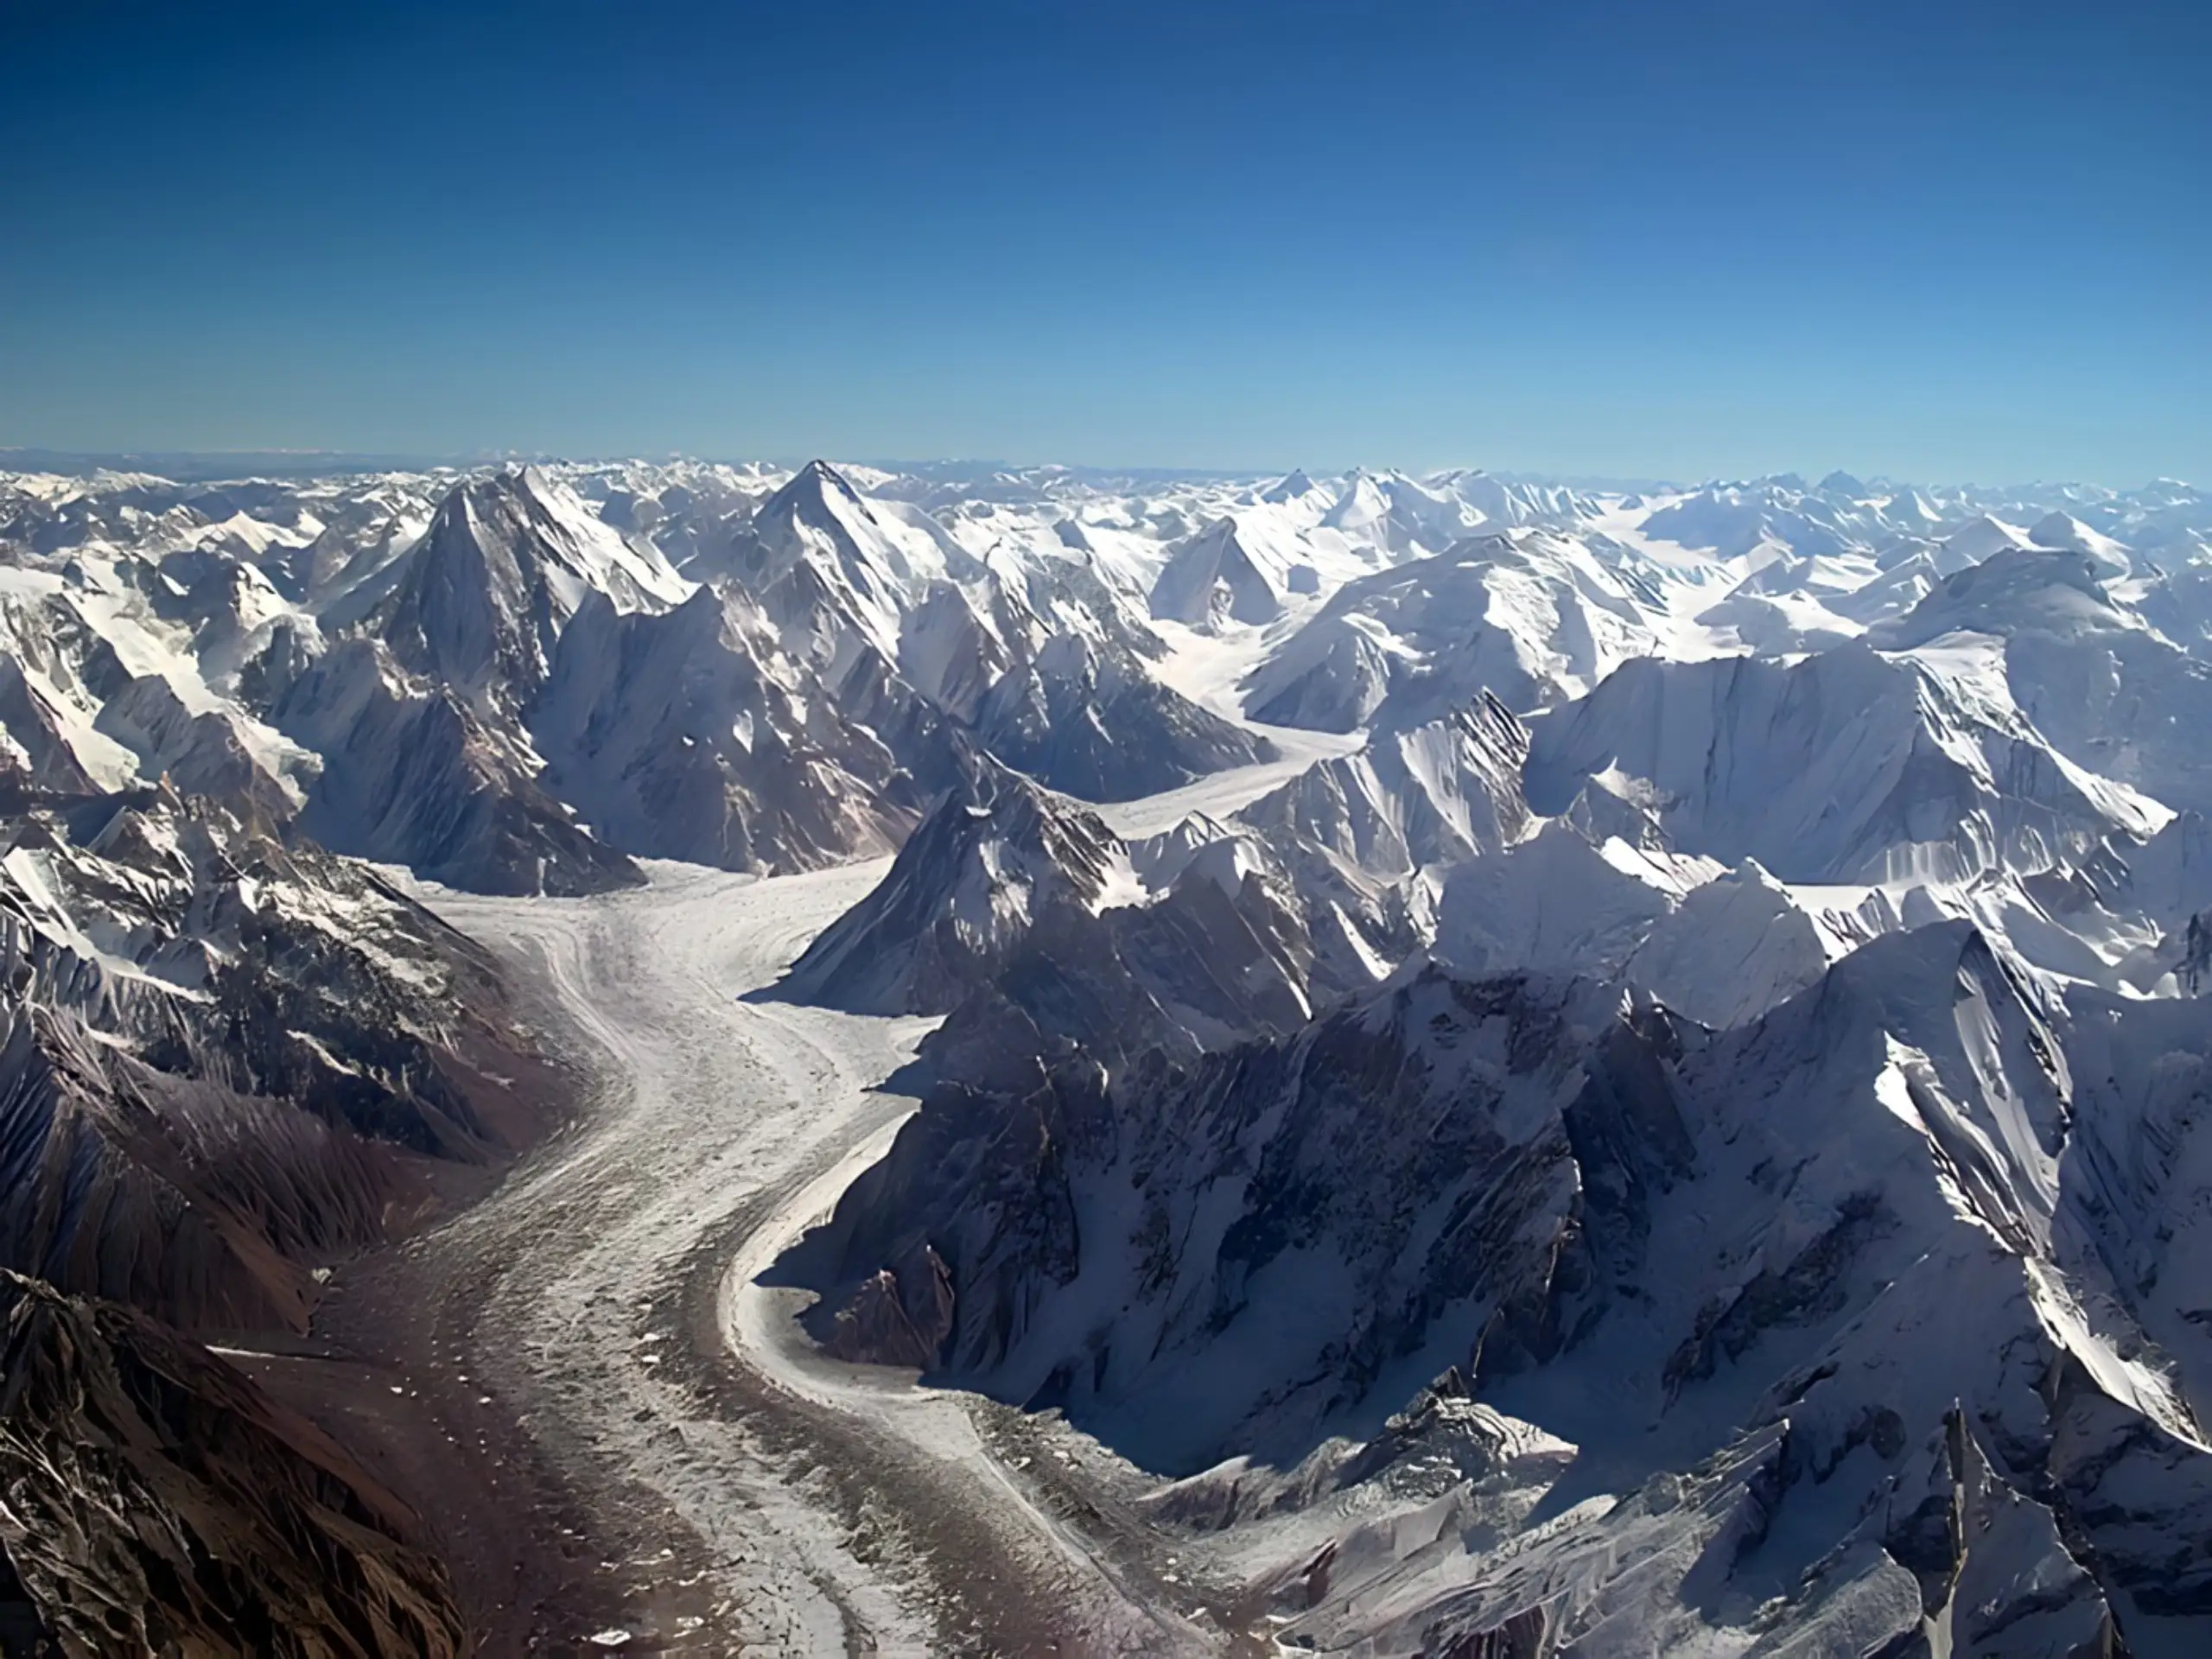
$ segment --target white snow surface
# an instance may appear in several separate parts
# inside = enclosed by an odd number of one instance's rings
[[[135,474],[0,474],[0,783],[51,805],[204,794],[251,825],[415,866],[448,918],[545,976],[603,1085],[595,1113],[485,1203],[410,1248],[518,1263],[486,1293],[480,1364],[528,1397],[549,1455],[650,1486],[714,1549],[752,1640],[772,1650],[957,1646],[979,1606],[963,1570],[1016,1567],[1039,1621],[1131,1652],[1289,1640],[1363,1655],[1425,1651],[1439,1625],[1511,1646],[1531,1612],[1620,1651],[1749,1652],[1763,1618],[1829,1651],[1922,1605],[1906,1546],[1847,1508],[1873,1491],[1976,1518],[1935,1649],[2013,1653],[2087,1638],[2107,1593],[2138,1652],[2187,1651],[2156,1593],[2083,1570],[2055,1508],[2132,1518],[2095,1548],[2140,1567],[2150,1540],[2212,1541],[2201,1475],[2212,1391],[2205,1309],[2212,1039],[2212,495],[2168,480],[2131,491],[1770,477],[1633,492],[1527,483],[1477,472],[1166,475],[1047,467],[615,462],[197,484]],[[763,1274],[892,1145],[914,1103],[883,1088],[937,1022],[752,1000],[825,931],[903,1007],[936,962],[1006,959],[1049,900],[1071,893],[1101,939],[1238,941],[1235,986],[1175,1013],[1215,1056],[1255,1038],[1231,1011],[1267,1007],[1270,1040],[1312,1042],[1332,1015],[1409,995],[1441,1030],[1451,999],[1421,975],[1526,979],[1534,1005],[1676,1020],[1683,1166],[1654,1178],[1641,1221],[1655,1255],[1593,1339],[1469,1401],[1446,1391],[1385,1435],[1375,1423],[1466,1348],[1424,1336],[1358,1386],[1392,1395],[1282,1466],[1244,1457],[1169,1484],[1062,1421],[820,1356]],[[1357,1250],[1324,1236],[1240,1280],[1188,1255],[1225,1232],[1288,1103],[1274,1100],[1190,1192],[1174,1245],[1135,1247],[1141,1194],[1120,1170],[1078,1195],[1084,1236],[1131,1243],[1068,1299],[1021,1304],[1018,1393],[1115,1321],[1152,1319],[1185,1344],[1157,1364],[1098,1340],[1097,1399],[1141,1382],[1191,1458],[1240,1423],[1231,1397],[1327,1395],[1358,1312]],[[105,995],[156,1006],[200,995],[189,960],[154,961],[126,921],[176,851],[143,830],[99,851],[108,899],[30,836],[0,848],[14,943]],[[1100,806],[1052,791],[1053,745],[1031,745],[1005,833],[941,834],[957,868],[911,871],[911,904],[864,906],[956,781],[1014,751],[1001,717],[1067,685],[1114,687],[1084,711],[1084,760],[1193,738],[1177,788]],[[721,1252],[720,1334],[764,1415],[722,1413],[649,1363],[672,1282]],[[1528,1157],[1582,1075],[1565,1051],[1501,1093],[1500,1145]],[[1521,1061],[1495,1022],[1414,1055],[1466,1089]],[[1300,1214],[1357,1214],[1353,1133]],[[1992,1472],[2028,1443],[2053,1446],[2048,1491]],[[1145,1310],[1141,1288],[1173,1270],[1219,1300]],[[1815,1465],[1770,1535],[1759,1494]],[[1245,1295],[1265,1314],[1212,1346],[1215,1314]],[[880,1503],[859,1508],[835,1469],[880,1477]],[[1922,1443],[1970,1395],[1973,1432]]]

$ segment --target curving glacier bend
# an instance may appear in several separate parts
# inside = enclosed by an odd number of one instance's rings
[[[2201,735],[2212,715],[2212,500],[2188,486],[1968,490],[1788,477],[1633,494],[1448,474],[1253,480],[630,464],[189,485],[138,475],[0,478],[7,1249],[8,1287],[15,1410],[5,1592],[61,1630],[99,1629],[122,1585],[145,1634],[349,1621],[385,1652],[577,1640],[798,1650],[2184,1654],[2212,1621],[2212,1314],[2206,1306],[2212,842]],[[304,1576],[284,1565],[296,1521],[240,1510],[238,1473],[105,1379],[143,1374],[235,1428],[260,1484],[347,1518]],[[51,1518],[153,1502],[175,1537],[250,1539],[265,1587]],[[118,1470],[44,1458],[89,1414],[135,1450]]]
[[[442,913],[541,967],[594,1055],[605,1094],[582,1132],[541,1166],[415,1247],[475,1300],[467,1363],[486,1388],[529,1402],[564,1458],[583,1459],[607,1484],[642,1484],[706,1547],[709,1582],[693,1589],[698,1637],[793,1651],[939,1649],[987,1610],[994,1630],[1047,1640],[1072,1612],[1082,1628],[1127,1630],[1118,1646],[1147,1648],[1176,1626],[1137,1605],[1007,1498],[955,1395],[917,1413],[889,1385],[852,1397],[817,1386],[764,1319],[742,1309],[750,1282],[798,1232],[821,1194],[912,1109],[912,1099],[875,1087],[909,1058],[929,1020],[873,1020],[735,999],[762,985],[881,872],[864,866],[765,882],[675,866],[655,866],[648,888],[597,898],[521,902],[437,894]],[[701,1357],[681,1287],[696,1257],[709,1266],[735,1376],[715,1376],[719,1357]],[[977,1536],[956,1544],[928,1535],[949,1514],[976,1517]],[[795,1479],[794,1458],[842,1463]],[[968,1602],[977,1579],[1000,1586],[982,1608]]]

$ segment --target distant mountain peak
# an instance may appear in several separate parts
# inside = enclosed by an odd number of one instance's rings
[[[810,461],[795,476],[786,489],[801,488],[837,494],[864,508],[866,504],[860,493],[841,471],[827,461],[817,458]]]

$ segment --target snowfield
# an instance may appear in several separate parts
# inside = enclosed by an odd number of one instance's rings
[[[1246,478],[943,463],[906,469],[617,461],[233,481],[0,474],[0,1265],[48,1281],[16,1300],[54,1332],[149,1315],[193,1351],[191,1389],[219,1395],[242,1370],[391,1482],[393,1537],[421,1524],[422,1630],[472,1627],[484,1649],[1445,1655],[2192,1655],[2212,1624],[2212,496],[2190,486],[1961,487],[1788,475],[1630,493],[1456,472]],[[41,1567],[69,1592],[127,1530],[32,1445],[0,1471],[92,1529]],[[195,1558],[224,1561],[219,1502]]]

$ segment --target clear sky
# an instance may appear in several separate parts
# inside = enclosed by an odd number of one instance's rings
[[[1995,481],[2212,474],[2212,5],[2113,0],[1645,0],[1500,4],[937,3],[244,4],[0,1],[0,444],[73,448],[970,457],[1263,468],[1384,464],[1694,477],[1795,468]]]

